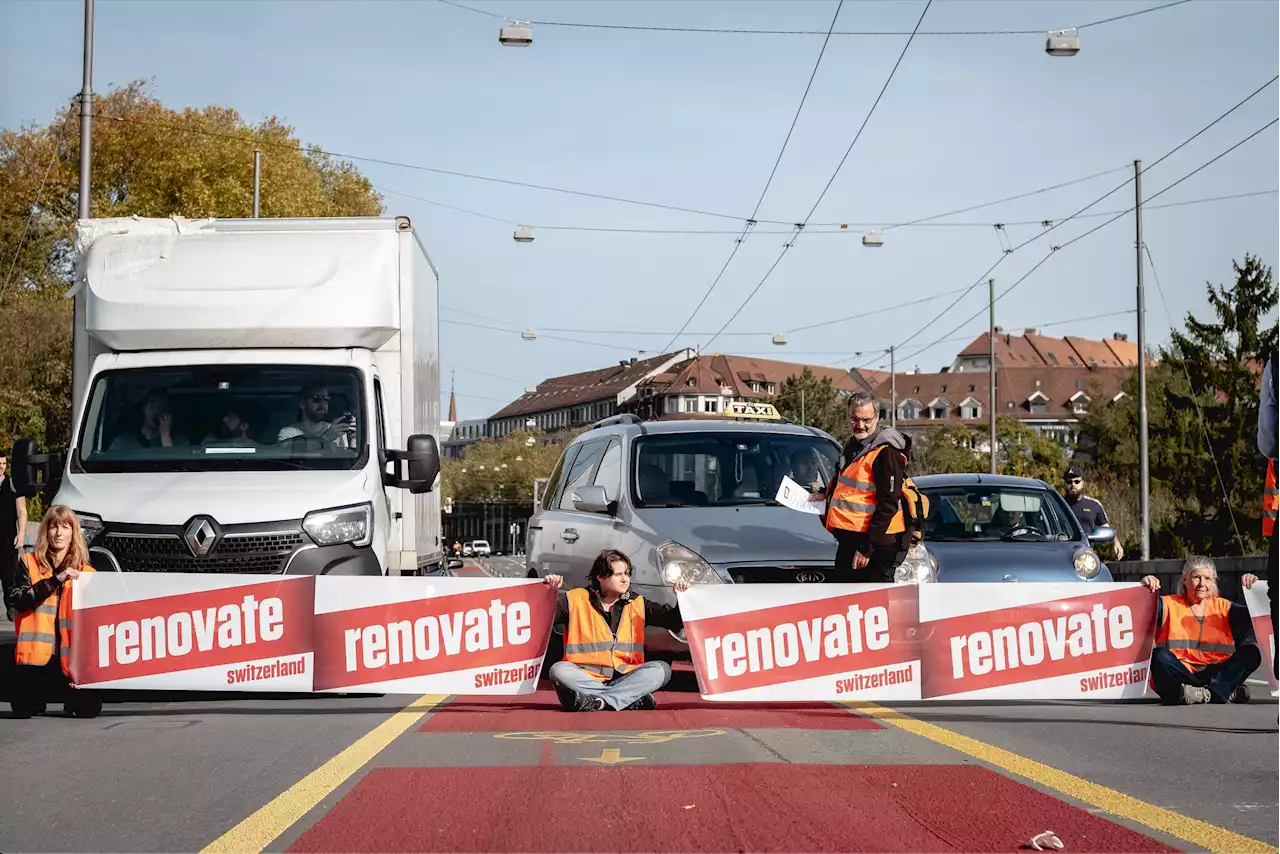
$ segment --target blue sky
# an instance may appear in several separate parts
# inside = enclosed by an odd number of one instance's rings
[[[171,107],[225,104],[252,121],[273,113],[295,126],[301,139],[329,150],[728,214],[715,218],[361,163],[376,186],[495,216],[501,223],[387,193],[388,213],[412,216],[442,272],[443,318],[507,329],[539,328],[539,340],[451,323],[442,324],[444,382],[456,367],[461,418],[485,417],[541,379],[660,350],[687,318],[733,249],[736,234],[640,234],[537,229],[534,244],[516,244],[510,224],[734,232],[758,200],[822,45],[822,36],[670,33],[534,25],[535,45],[512,50],[497,44],[499,20],[429,0],[399,2],[98,0],[94,88],[154,77],[154,93]],[[1043,35],[917,36],[875,114],[810,222],[894,223],[920,218],[1156,159],[1277,74],[1278,6],[1266,0],[1197,0],[1174,8],[1080,31],[1082,51],[1071,59],[1046,56]],[[818,364],[885,365],[871,352],[905,340],[957,296],[792,335],[787,347],[774,347],[768,335],[973,285],[1003,252],[993,223],[1063,219],[1127,178],[1119,171],[1062,189],[945,219],[979,226],[892,229],[879,249],[861,246],[862,229],[802,236],[726,332],[709,351],[759,354]],[[856,133],[907,39],[903,36],[833,36],[759,218],[793,223],[805,217]],[[1047,327],[1054,322],[1132,309],[1135,277],[1133,217],[1127,216],[1051,257],[996,306],[1003,327],[1099,337],[1136,330],[1133,313]],[[1277,263],[1277,195],[1148,210],[1144,233],[1174,320],[1206,310],[1205,281],[1225,282],[1246,251]],[[0,127],[47,121],[80,84],[82,6],[73,0],[0,0]],[[659,26],[822,30],[829,26],[836,0],[637,2],[474,0],[474,8],[522,19]],[[920,30],[1048,30],[1156,6],[1157,2],[935,0]],[[760,282],[789,236],[763,224],[747,240],[678,345],[704,346]],[[1151,204],[1277,190],[1277,132],[1274,126]],[[1276,118],[1276,84],[1143,177],[1144,196],[1152,195]],[[946,341],[912,356],[984,308],[982,286],[904,348],[900,368],[939,369],[964,342]],[[911,31],[925,4],[916,0],[847,0],[836,29]],[[1050,250],[1106,220],[1081,218],[1005,258],[993,275],[1000,290],[1016,282]],[[1165,308],[1148,273],[1148,337],[1167,341]],[[1130,184],[1092,210],[1117,212],[1133,204]],[[976,337],[985,327],[985,311],[950,336]],[[1040,225],[1008,226],[1014,244],[1036,236]]]

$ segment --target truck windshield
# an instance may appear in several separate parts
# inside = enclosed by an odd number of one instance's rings
[[[86,472],[117,472],[255,469],[354,469],[363,463],[369,432],[360,373],[354,369],[296,365],[205,365],[109,370],[96,377],[85,412],[75,462]]]
[[[835,475],[840,451],[834,442],[815,436],[760,432],[652,435],[637,440],[635,474],[632,486],[635,505],[642,507],[733,506],[774,503],[784,475],[812,492],[821,488]]]

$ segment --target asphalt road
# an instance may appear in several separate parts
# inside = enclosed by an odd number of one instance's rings
[[[1276,700],[1267,697],[1248,705],[1165,708],[1152,703],[921,704],[750,708],[701,702],[689,672],[680,671],[654,711],[569,715],[559,711],[549,690],[518,698],[308,697],[233,695],[117,695],[95,721],[49,717],[0,721],[0,852],[137,851],[793,851],[797,850],[1028,851],[1031,836],[1049,829],[1068,851],[1277,850],[1280,807]],[[498,558],[459,572],[523,575],[520,562]],[[11,625],[4,622],[0,662],[11,662]],[[0,667],[0,689],[9,681],[12,666]]]

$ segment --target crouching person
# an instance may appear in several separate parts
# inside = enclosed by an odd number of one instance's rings
[[[71,509],[59,505],[48,509],[40,525],[34,552],[21,557],[5,604],[17,611],[15,655],[19,677],[11,703],[13,718],[25,718],[44,713],[49,699],[63,699],[65,714],[90,719],[100,714],[102,703],[99,692],[75,690],[69,683],[72,622],[72,593],[74,580],[83,573],[93,572],[78,518]]]
[[[1216,568],[1208,557],[1193,556],[1185,561],[1177,593],[1157,599],[1155,644],[1150,667],[1152,686],[1165,704],[1239,703],[1248,702],[1250,695],[1244,682],[1261,664],[1261,653],[1255,639],[1247,607],[1218,596]],[[1160,590],[1160,580],[1149,574],[1141,582],[1155,594]],[[1247,573],[1240,580],[1247,590],[1257,581],[1257,577]]]
[[[588,587],[571,590],[558,601],[554,625],[565,627],[565,659],[551,666],[549,676],[565,711],[644,710],[656,708],[654,694],[671,679],[671,667],[665,662],[644,662],[644,636],[647,623],[678,632],[684,625],[677,607],[650,602],[630,591],[633,569],[630,559],[619,551],[605,550],[596,558],[591,569]],[[559,588],[564,579],[554,574],[543,579],[551,588]],[[679,592],[688,588],[682,581],[674,588]]]

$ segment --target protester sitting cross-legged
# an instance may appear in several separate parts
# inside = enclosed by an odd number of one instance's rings
[[[59,695],[65,698],[65,714],[81,717],[97,717],[103,704],[99,692],[76,690],[69,685],[72,635],[72,584],[82,573],[93,572],[78,516],[66,506],[55,505],[46,512],[40,524],[34,552],[22,555],[6,604],[17,611],[15,657],[20,677],[11,699],[13,717],[24,718],[43,713],[49,698]]]
[[[664,661],[644,661],[644,636],[647,623],[677,632],[684,626],[678,608],[649,601],[630,591],[633,567],[629,557],[616,550],[601,551],[590,570],[587,588],[575,588],[559,598],[553,625],[565,628],[565,659],[551,666],[549,676],[565,711],[644,710],[656,708],[654,694],[671,679],[671,667]],[[556,590],[564,582],[561,576],[549,575],[543,581]],[[677,593],[689,589],[684,581],[675,583]]]
[[[1157,601],[1155,641],[1150,666],[1152,686],[1165,704],[1238,703],[1249,701],[1249,692],[1243,682],[1261,665],[1261,651],[1257,645],[1247,607],[1218,596],[1216,568],[1210,558],[1194,555],[1184,563],[1177,594],[1161,596]],[[1153,593],[1160,593],[1159,578],[1147,575],[1141,581]],[[1242,587],[1249,590],[1258,578],[1251,573],[1241,578]]]

